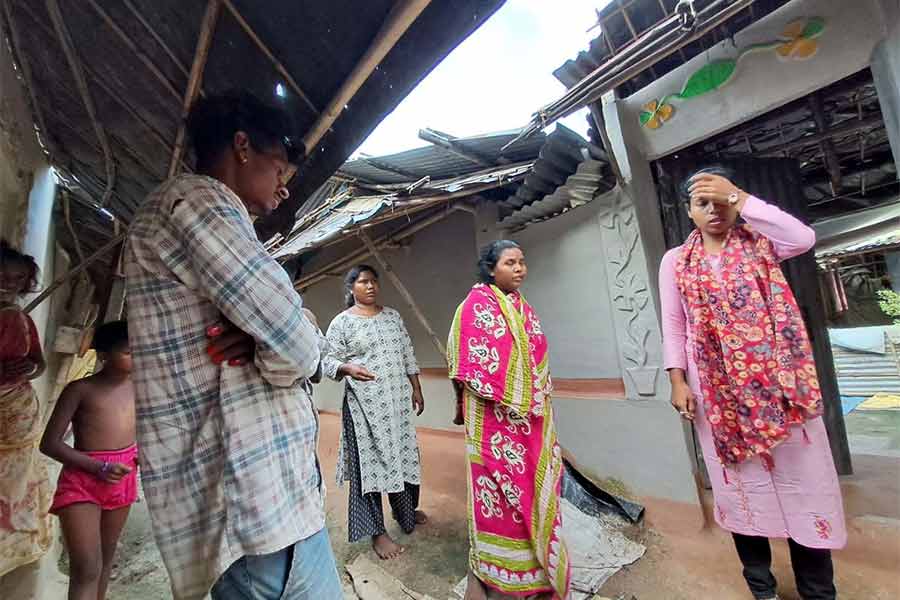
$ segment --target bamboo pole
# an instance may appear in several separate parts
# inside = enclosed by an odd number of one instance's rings
[[[64,20],[57,0],[45,0],[48,12],[72,73],[99,142],[104,156],[106,169],[106,188],[99,204],[104,208],[112,194],[115,183],[115,164],[104,127],[99,118],[86,80],[84,70],[75,50],[74,43]]]
[[[170,178],[176,174],[184,152],[187,116],[196,99],[202,80],[205,67],[213,39],[213,35],[221,6],[221,0],[209,0],[203,18],[187,87],[184,96],[181,117],[181,122],[178,129],[168,173]]]
[[[427,8],[431,0],[401,0],[393,8],[370,46],[329,103],[303,140],[307,155],[312,155],[322,138],[375,69],[418,17]]]
[[[49,134],[39,102],[38,104],[30,63],[25,56],[16,25],[12,16],[9,0],[3,0],[3,8],[10,34],[15,54],[18,59],[17,64],[21,69],[37,122],[40,129],[40,134],[46,142],[48,151],[53,152],[50,141]]]
[[[92,8],[105,23],[151,72],[158,81],[177,99],[181,99],[181,94],[150,58],[142,51],[132,39],[95,0],[87,0]]]
[[[425,329],[441,356],[446,360],[446,350],[445,345],[439,339],[423,311],[420,309],[413,296],[393,269],[392,265],[386,259],[378,248],[364,230],[360,230],[359,235],[364,244],[372,254],[394,286],[407,303],[410,308]]]
[[[124,241],[127,233],[122,233],[107,242],[107,243],[66,273],[58,278],[47,288],[25,307],[24,312],[29,313],[68,281],[85,270],[93,263],[107,252]]]
[[[285,67],[276,57],[256,33],[230,0],[222,0],[225,6],[245,32],[273,65],[281,76],[284,78],[288,85],[300,98],[315,115],[320,115],[320,111],[309,98]]]

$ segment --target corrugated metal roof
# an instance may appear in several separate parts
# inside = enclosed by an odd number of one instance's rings
[[[900,394],[900,370],[897,363],[896,356],[892,351],[884,355],[848,350],[832,344],[832,350],[839,389],[842,396],[869,396],[881,393],[889,393]]]
[[[900,244],[900,201],[883,205],[816,222],[812,225],[817,235],[816,259],[838,258],[843,255],[872,251]]]
[[[598,25],[602,33],[590,43],[588,50],[582,52],[573,60],[568,60],[552,74],[568,88],[572,87],[630,44],[633,40],[665,19],[673,13],[678,0],[614,0],[606,5],[599,13]],[[755,0],[749,7],[718,28],[657,63],[651,68],[641,72],[619,88],[623,96],[629,95],[688,61],[695,56],[746,27],[756,20],[772,12],[790,0]],[[694,7],[698,12],[711,5],[716,0],[693,0]]]
[[[615,185],[604,151],[573,131],[557,123],[556,129],[547,136],[533,169],[516,192],[501,204],[501,225],[506,228],[516,229],[533,222],[545,220],[591,200],[598,190],[606,191]]]
[[[823,252],[816,252],[816,258],[820,260],[825,259],[832,259],[851,254],[860,254],[900,246],[900,226],[896,230],[879,235],[868,237],[862,241],[846,243],[833,247],[827,251]]]
[[[527,162],[514,165],[506,165],[432,183],[419,189],[412,195],[396,192],[364,196],[336,203],[310,224],[299,224],[285,242],[271,253],[277,258],[285,258],[309,251],[339,237],[348,229],[361,224],[390,209],[396,209],[400,215],[410,207],[432,202],[436,204],[451,199],[449,195],[472,189],[473,193],[486,184],[495,183],[499,185],[519,179],[531,170],[533,163]],[[331,200],[329,195],[325,201]]]
[[[472,173],[484,169],[484,166],[460,156],[444,148],[434,145],[423,147],[384,156],[356,158],[345,163],[340,170],[343,174],[358,178],[363,182],[382,184],[402,183],[428,176],[435,180]],[[538,154],[546,138],[543,134],[532,139],[524,140],[503,151],[500,149],[516,137],[517,132],[503,131],[468,137],[454,138],[454,142],[480,156],[485,157],[499,165],[505,163],[515,163],[534,159]]]
[[[514,229],[522,227],[533,222],[545,220],[566,211],[591,201],[597,195],[598,191],[606,191],[614,186],[607,164],[603,161],[586,159],[577,165],[577,171],[567,178],[564,184],[560,186],[552,193],[523,207],[509,215],[501,221],[501,226],[505,228]]]

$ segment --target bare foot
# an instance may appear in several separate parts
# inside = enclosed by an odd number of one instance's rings
[[[415,523],[418,525],[424,525],[429,521],[428,516],[424,512],[420,510],[415,510]]]
[[[396,558],[402,554],[405,549],[401,546],[397,544],[386,533],[377,536],[373,536],[372,542],[373,548],[381,560],[390,560]]]
[[[464,597],[464,600],[487,600],[487,591],[483,583],[470,571],[468,575],[468,582]]]

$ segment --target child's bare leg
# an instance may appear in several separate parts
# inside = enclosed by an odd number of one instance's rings
[[[102,567],[101,534],[101,512],[99,506],[88,503],[77,503],[64,508],[59,511],[60,522],[66,548],[69,556],[70,574],[68,600],[97,600],[98,588]]]
[[[98,587],[97,600],[105,600],[106,592],[110,577],[116,549],[120,536],[129,514],[130,505],[116,510],[102,512],[100,529],[102,548],[102,569]]]

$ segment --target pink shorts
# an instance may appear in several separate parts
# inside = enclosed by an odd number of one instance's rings
[[[88,503],[97,505],[103,510],[114,510],[133,504],[137,498],[137,446],[135,444],[121,450],[111,451],[83,452],[96,460],[123,464],[132,468],[132,471],[117,483],[109,483],[100,479],[96,475],[77,469],[65,467],[61,471],[50,512],[55,514],[60,510],[76,503]]]

